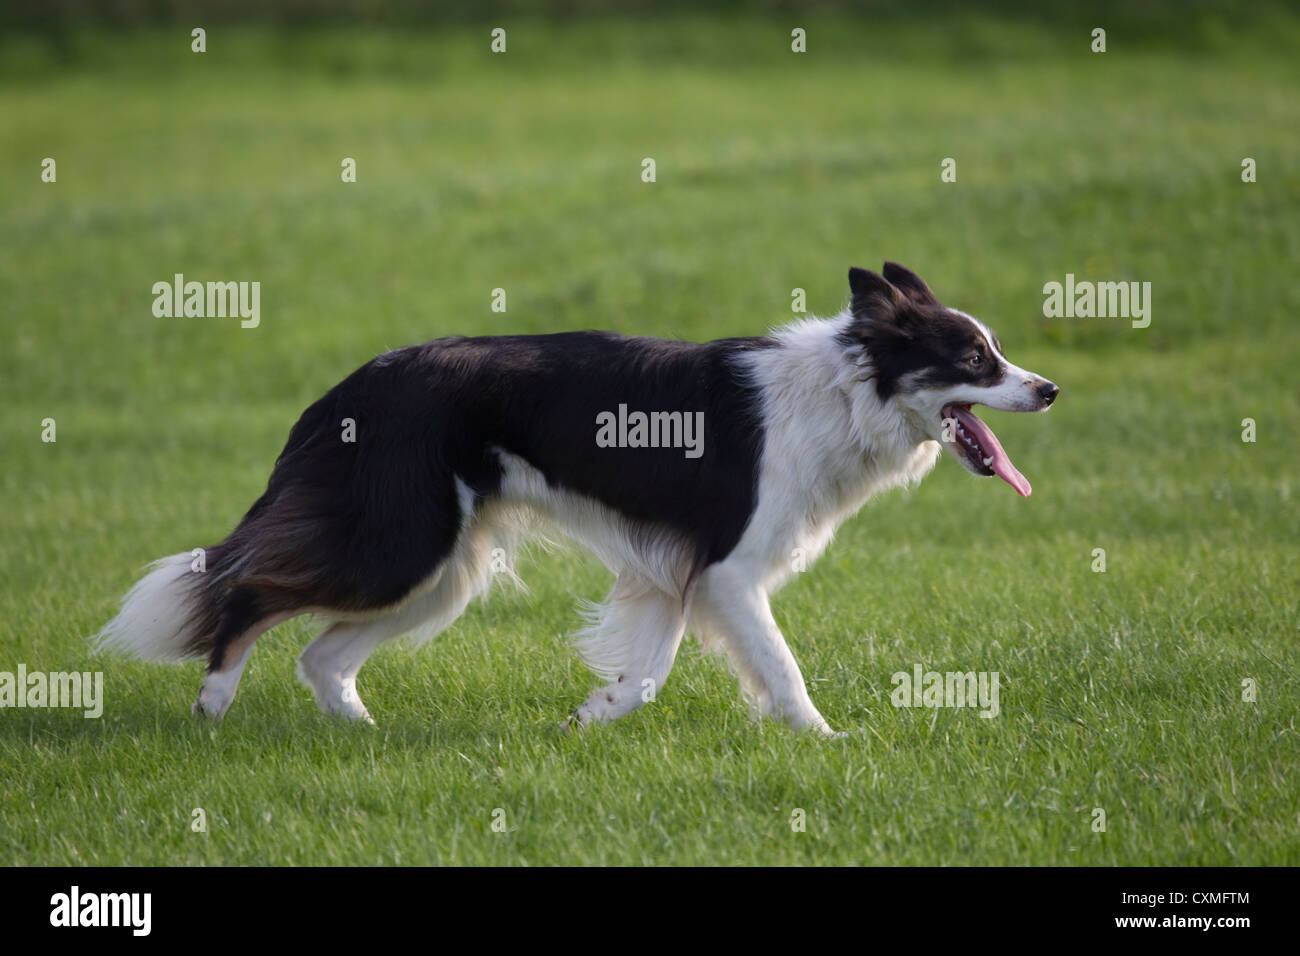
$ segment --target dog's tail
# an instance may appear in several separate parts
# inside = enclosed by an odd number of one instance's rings
[[[314,503],[328,498],[335,486],[329,485],[311,502],[287,487],[284,468],[316,446],[328,450],[338,444],[322,441],[336,388],[302,414],[278,460],[266,490],[225,540],[203,549],[175,554],[155,561],[123,598],[118,614],[89,640],[96,651],[117,652],[148,660],[177,661],[207,658],[212,665],[220,664],[226,644],[276,612],[296,608],[293,586],[308,583],[313,569],[307,556],[328,551],[318,545],[319,524],[310,509],[317,506],[316,514],[329,512]],[[297,469],[308,474],[334,474],[310,461]]]
[[[125,596],[118,615],[91,639],[97,648],[157,660],[207,658],[212,669],[220,668],[227,648],[261,627],[310,609],[343,612],[372,610],[398,604],[450,554],[460,520],[451,472],[408,450],[410,440],[423,440],[423,433],[407,420],[420,417],[393,414],[371,394],[390,386],[372,383],[370,376],[392,374],[370,362],[305,410],[294,426],[263,493],[224,541],[206,548],[157,560]],[[377,425],[354,443],[340,441],[337,422],[366,408]],[[417,489],[427,503],[414,513],[399,507],[405,489]],[[441,480],[444,505],[424,490]],[[384,419],[401,419],[384,431]]]
[[[179,553],[157,560],[123,598],[118,614],[90,639],[95,651],[124,653],[143,659],[169,661],[209,658],[229,636],[241,631],[262,615],[247,588],[230,587],[221,571],[208,563],[225,558],[225,544],[204,551]]]

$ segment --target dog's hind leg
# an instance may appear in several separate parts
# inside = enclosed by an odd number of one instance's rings
[[[374,723],[356,689],[356,676],[370,653],[382,642],[402,633],[401,614],[369,621],[339,621],[329,626],[311,643],[298,659],[298,676],[312,690],[320,710],[326,713]]]
[[[767,594],[744,568],[730,566],[726,562],[707,568],[699,580],[692,603],[691,628],[720,643],[725,650],[745,694],[761,714],[778,718],[798,729],[813,729],[832,736],[837,736],[811,701],[799,668],[771,612]]]
[[[685,614],[681,597],[660,590],[643,578],[627,573],[620,576],[605,603],[593,609],[590,624],[579,633],[577,645],[584,662],[594,671],[612,683],[593,692],[565,723],[566,730],[574,722],[583,725],[596,721],[611,721],[628,714],[653,698],[669,675],[685,629]]]
[[[209,668],[197,698],[192,707],[194,716],[222,718],[233,701],[245,666],[257,639],[277,624],[292,617],[293,613],[282,613],[268,617],[253,624],[232,640],[218,644],[210,659]]]
[[[419,595],[388,615],[364,620],[341,620],[330,625],[306,649],[298,660],[298,676],[312,691],[321,710],[326,713],[374,723],[356,688],[357,674],[371,653],[384,641],[417,630],[424,641],[430,639],[457,619],[474,596],[487,588],[491,581],[491,536],[483,531],[467,531],[427,592]]]

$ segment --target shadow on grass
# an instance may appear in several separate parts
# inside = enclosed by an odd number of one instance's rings
[[[471,712],[404,712],[387,715],[374,726],[326,715],[296,699],[275,710],[237,706],[222,720],[200,719],[188,713],[188,703],[178,707],[169,694],[167,699],[134,701],[98,718],[86,718],[77,710],[27,708],[9,711],[0,723],[0,753],[28,749],[71,754],[91,749],[129,750],[174,748],[187,754],[209,742],[225,754],[247,748],[250,757],[264,757],[268,750],[280,755],[307,754],[325,747],[345,751],[359,746],[397,752],[475,750],[502,740],[542,742],[559,748],[571,737],[560,728],[574,702],[569,696],[494,704],[486,699]],[[520,705],[539,714],[533,719],[519,720]],[[554,711],[554,719],[539,716]]]

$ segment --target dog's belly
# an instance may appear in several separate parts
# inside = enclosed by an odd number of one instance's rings
[[[694,552],[688,538],[666,526],[633,521],[619,511],[590,497],[552,485],[538,469],[517,455],[495,448],[501,464],[502,474],[498,492],[482,511],[482,520],[516,527],[528,525],[552,531],[571,539],[591,552],[615,574],[634,573],[646,578],[666,593],[681,594],[688,584],[694,563]]]

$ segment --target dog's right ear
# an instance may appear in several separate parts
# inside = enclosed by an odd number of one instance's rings
[[[882,276],[869,270],[854,267],[849,269],[849,282],[852,294],[851,311],[855,318],[879,321],[891,318],[906,305],[906,297],[899,289]]]
[[[887,280],[907,296],[920,303],[938,305],[937,299],[923,280],[914,272],[894,262],[886,261],[882,271]]]

